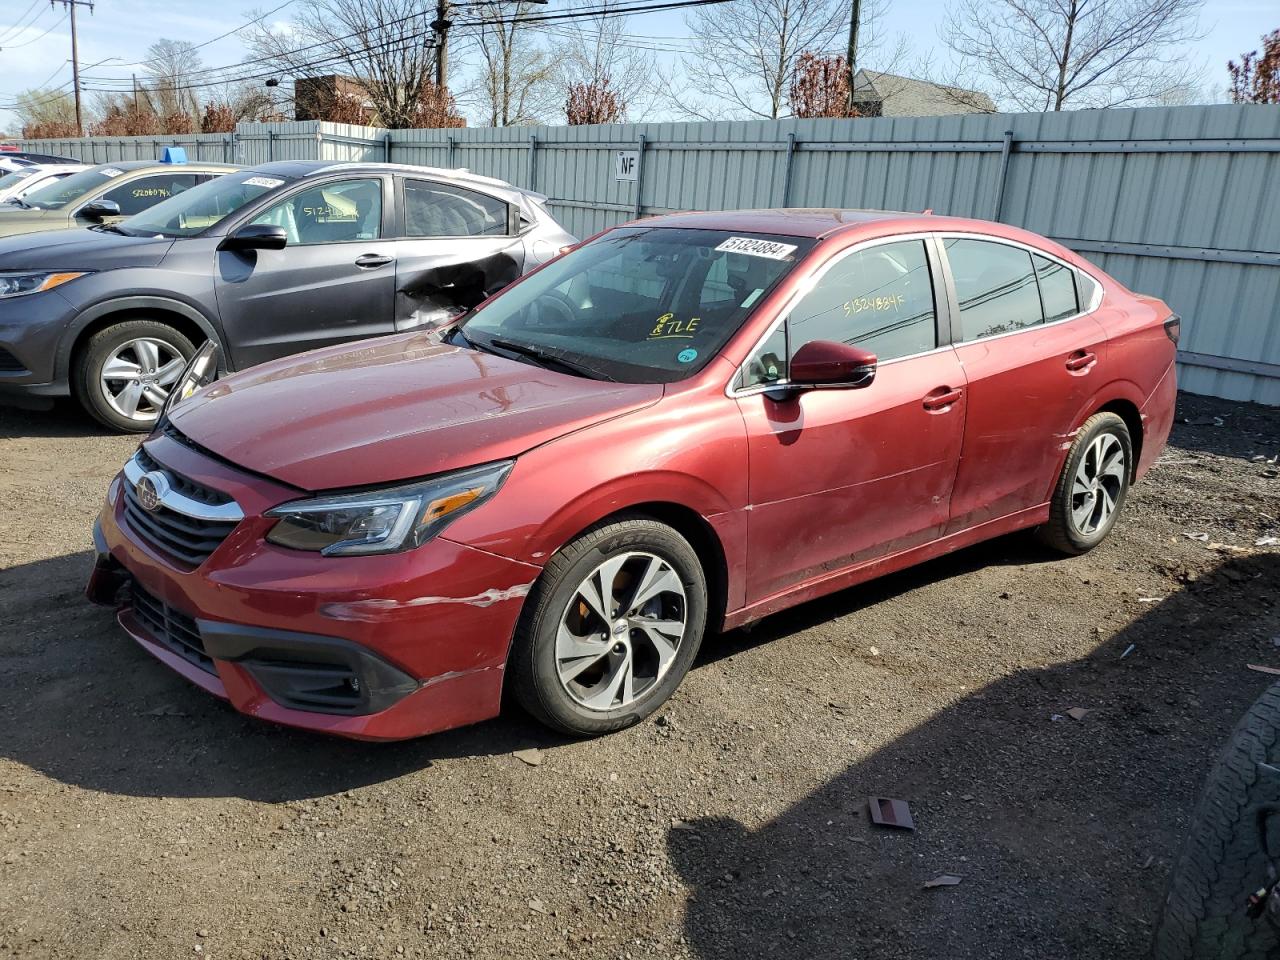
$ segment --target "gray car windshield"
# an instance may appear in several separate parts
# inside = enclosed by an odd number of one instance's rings
[[[36,190],[23,199],[28,206],[49,210],[62,208],[76,201],[88,192],[107,185],[114,179],[122,175],[123,171],[107,165],[80,172]]]
[[[159,203],[145,211],[127,219],[117,226],[120,233],[141,236],[191,237],[213,226],[246,204],[292,180],[277,174],[268,175],[250,171],[223,175],[185,191]]]
[[[569,253],[476,310],[461,326],[459,343],[595,377],[628,382],[672,382],[686,378],[710,362],[750,313],[813,246],[814,240],[797,237],[682,228],[646,228],[641,226],[615,230]]]

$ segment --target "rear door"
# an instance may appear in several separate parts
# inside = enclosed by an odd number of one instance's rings
[[[387,238],[391,213],[388,197],[390,177],[363,176],[306,183],[251,217],[247,222],[284,227],[288,240],[284,250],[217,251],[214,281],[219,311],[235,369],[334,343],[393,332],[393,307],[395,288],[395,242]]]
[[[406,329],[443,322],[467,310],[519,277],[525,266],[524,243],[517,233],[519,214],[506,201],[479,191],[425,178],[399,178],[401,218],[395,247],[396,265],[395,328]]]
[[[963,450],[952,498],[949,531],[953,532],[1039,506],[1048,499],[1079,411],[1094,392],[1106,362],[1106,336],[1101,326],[1079,306],[1073,268],[1049,256],[1016,243],[983,237],[951,235],[941,238],[949,270],[953,313],[952,338],[968,382],[968,409]]]

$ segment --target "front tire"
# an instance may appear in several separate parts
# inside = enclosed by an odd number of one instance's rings
[[[83,407],[99,422],[116,431],[146,433],[154,428],[167,395],[196,349],[187,337],[169,325],[151,320],[128,320],[107,327],[91,336],[77,359],[74,380],[75,394]]]
[[[603,524],[588,531],[553,555],[528,598],[517,632],[510,662],[511,690],[524,709],[547,726],[575,736],[593,736],[629,727],[647,717],[672,695],[696,658],[707,620],[707,586],[704,572],[691,545],[674,529],[648,518],[634,517]]]
[[[1104,412],[1090,417],[1081,427],[1071,447],[1051,500],[1049,521],[1037,530],[1041,540],[1054,549],[1069,555],[1082,554],[1094,548],[1110,533],[1124,505],[1133,471],[1133,448],[1128,428],[1123,419],[1114,413]]]

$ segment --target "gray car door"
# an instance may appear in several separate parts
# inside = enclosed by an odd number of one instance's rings
[[[525,246],[519,234],[519,213],[503,199],[470,188],[424,178],[405,177],[399,183],[400,235],[396,242],[396,328],[402,330],[438,323],[467,310],[520,276],[525,264]]]
[[[235,369],[329,344],[392,332],[395,288],[395,243],[387,238],[389,177],[367,176],[308,183],[254,215],[247,223],[283,226],[288,239],[284,250],[218,251],[214,282],[219,312]]]

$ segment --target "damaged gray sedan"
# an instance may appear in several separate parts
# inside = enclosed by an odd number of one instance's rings
[[[286,160],[215,177],[115,225],[0,239],[0,402],[47,407],[55,397],[72,395],[103,424],[122,431],[149,432],[188,358],[206,339],[217,342],[226,371],[330,344],[432,325],[449,320],[576,242],[549,214],[543,196],[469,172],[392,164]]]

